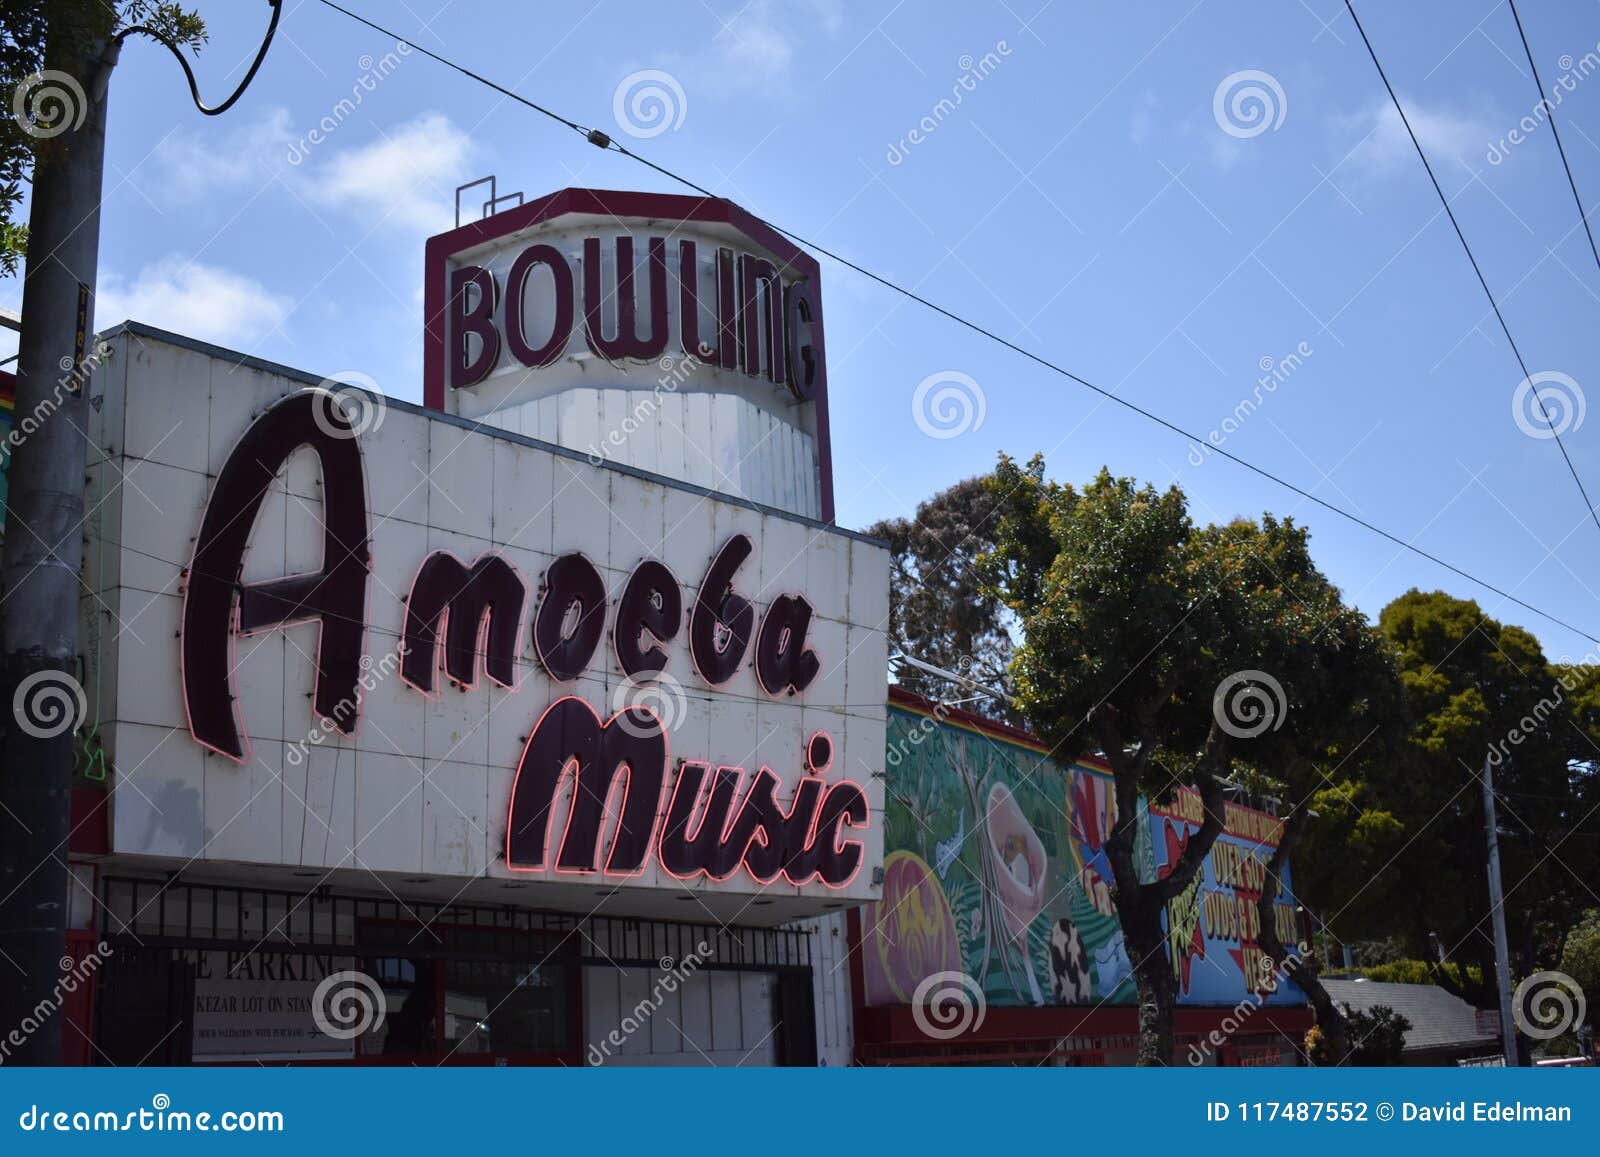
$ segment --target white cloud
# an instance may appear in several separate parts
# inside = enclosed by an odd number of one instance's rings
[[[337,135],[320,146],[319,151],[329,151],[328,159],[305,175],[305,188],[318,203],[361,211],[375,224],[380,221],[405,228],[420,228],[430,235],[454,227],[454,188],[472,176],[468,171],[474,148],[466,132],[441,113],[427,113],[363,145],[340,148]]]
[[[257,341],[278,326],[287,316],[293,303],[282,295],[274,294],[253,278],[219,267],[192,262],[174,253],[145,267],[131,281],[114,274],[102,276],[96,302],[95,328],[102,330],[128,318],[222,344],[242,344]]]
[[[196,128],[176,131],[165,138],[151,158],[151,170],[158,179],[159,189],[151,189],[138,171],[129,179],[159,199],[178,203],[193,201],[228,188],[261,184],[283,170],[291,138],[289,112],[281,107],[268,110],[262,115],[227,127],[210,118]]]
[[[1460,161],[1478,168],[1487,143],[1497,135],[1492,125],[1479,118],[1440,106],[1426,106],[1402,97],[1406,115],[1441,182],[1449,171],[1460,171]],[[1419,165],[1407,128],[1391,102],[1382,102],[1354,118],[1342,118],[1336,122],[1336,135],[1350,147],[1350,131],[1352,127],[1363,137],[1350,156],[1349,164],[1372,175],[1383,175]]]
[[[794,67],[806,33],[817,31],[832,39],[843,25],[843,13],[838,0],[809,0],[805,3],[780,4],[774,0],[752,0],[723,24],[719,23],[703,50],[689,55],[672,54],[647,63],[652,67],[665,67],[689,90],[690,104],[698,92],[722,99],[750,94],[766,96],[785,95],[792,89]]]
[[[1130,120],[1130,142],[1137,147],[1143,147],[1151,138],[1157,123],[1156,112],[1159,102],[1153,90],[1146,89],[1134,100]]]

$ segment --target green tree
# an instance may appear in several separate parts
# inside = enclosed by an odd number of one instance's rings
[[[1338,692],[1346,696],[1334,707],[1306,706],[1307,724],[1342,717],[1332,738],[1275,741],[1258,755],[1278,783],[1303,780],[1316,759],[1338,754],[1371,687],[1356,689],[1350,674],[1326,675],[1319,665],[1339,659],[1341,646],[1375,656],[1377,642],[1337,607],[1337,597],[1309,561],[1302,530],[1277,520],[1200,529],[1192,525],[1181,489],[1159,490],[1102,472],[1083,489],[1045,480],[1042,457],[1023,467],[1002,456],[990,485],[1004,505],[996,546],[982,568],[1020,623],[1023,638],[1011,667],[1017,700],[1030,724],[1063,760],[1096,750],[1113,769],[1117,816],[1106,843],[1121,925],[1139,993],[1140,1064],[1170,1064],[1177,985],[1163,930],[1165,907],[1190,889],[1224,822],[1223,780],[1239,753],[1314,696]],[[1202,800],[1203,821],[1163,876],[1141,876],[1135,852],[1141,825],[1139,797],[1167,800],[1179,785],[1192,783]]]
[[[1583,891],[1567,865],[1583,843],[1566,839],[1575,824],[1572,755],[1586,740],[1573,726],[1570,691],[1528,631],[1488,618],[1474,601],[1412,590],[1396,599],[1380,613],[1380,629],[1397,653],[1410,717],[1408,739],[1373,786],[1405,831],[1405,842],[1389,867],[1388,930],[1401,935],[1412,958],[1437,960],[1429,933],[1436,934],[1452,958],[1468,967],[1456,973],[1434,969],[1433,981],[1482,1007],[1494,1005],[1494,963],[1486,884],[1486,836],[1479,776],[1486,756],[1493,764],[1507,902],[1505,909],[1513,955],[1530,962],[1541,953],[1541,930],[1554,922],[1563,927],[1576,915],[1575,897]],[[1340,929],[1359,936],[1370,929]],[[1426,888],[1403,883],[1425,881]]]
[[[886,539],[891,546],[891,574],[889,635],[892,647],[924,662],[963,674],[983,685],[1004,688],[1014,649],[1006,624],[1007,611],[991,587],[983,582],[975,566],[979,558],[994,547],[999,511],[997,500],[982,477],[961,481],[921,503],[912,517],[883,520],[867,528],[866,533]],[[948,682],[906,666],[896,673],[898,684],[934,700],[950,695]],[[987,699],[975,705],[980,712],[1015,724],[1021,720],[1008,703]]]
[[[17,217],[25,186],[35,165],[59,157],[64,146],[59,137],[48,132],[62,115],[72,116],[74,106],[54,99],[63,90],[31,83],[44,70],[66,72],[82,85],[78,64],[84,45],[108,38],[123,27],[143,24],[177,44],[197,51],[207,37],[202,19],[177,4],[155,0],[119,0],[114,4],[95,0],[0,0],[0,274],[13,275],[26,251],[27,230]],[[16,115],[18,86],[24,86],[21,117]]]
[[[1351,1045],[1348,1055],[1348,1063],[1359,1066],[1397,1066],[1402,1064],[1406,1034],[1413,1026],[1408,1019],[1387,1006],[1377,1005],[1365,1010],[1357,1010],[1346,1004],[1344,1009]]]
[[[1600,908],[1594,908],[1587,911],[1567,935],[1560,959],[1560,970],[1572,977],[1586,996],[1588,1022],[1592,1024],[1600,1024]]]
[[[1274,917],[1284,874],[1315,814],[1355,825],[1377,824],[1355,800],[1341,792],[1339,777],[1386,757],[1403,734],[1398,671],[1389,648],[1360,612],[1344,604],[1341,593],[1311,559],[1308,532],[1291,522],[1264,515],[1258,524],[1244,521],[1206,531],[1218,540],[1217,550],[1236,554],[1239,610],[1251,625],[1249,635],[1260,667],[1284,689],[1278,717],[1258,736],[1233,746],[1238,778],[1257,793],[1278,798],[1283,831],[1266,864],[1262,890],[1257,900],[1258,944],[1275,969],[1299,985],[1314,1007],[1326,1050],[1340,1056],[1346,1033],[1340,1010],[1320,982],[1315,954],[1282,942]]]

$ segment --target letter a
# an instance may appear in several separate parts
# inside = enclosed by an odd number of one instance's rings
[[[353,734],[359,713],[358,681],[364,644],[366,587],[370,568],[362,459],[355,430],[327,390],[310,390],[293,394],[273,405],[250,426],[223,465],[206,508],[187,579],[181,631],[182,685],[191,733],[198,742],[238,762],[249,762],[248,739],[234,709],[231,659],[234,636],[315,620],[320,624],[313,702],[315,716],[332,720],[345,734]],[[319,571],[245,585],[241,577],[248,541],[261,506],[279,470],[301,446],[309,446],[318,455],[323,483],[323,559]]]

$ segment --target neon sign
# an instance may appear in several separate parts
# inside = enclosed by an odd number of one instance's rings
[[[725,880],[741,869],[757,880],[847,886],[862,866],[869,807],[861,786],[847,779],[825,779],[835,754],[831,737],[815,731],[805,746],[804,768],[785,804],[784,781],[768,766],[747,770],[686,757],[671,775],[668,735],[660,717],[644,706],[627,706],[604,721],[584,699],[565,694],[547,705],[523,745],[508,803],[505,860],[510,871],[635,877],[654,856],[672,878]],[[366,635],[365,603],[371,566],[362,455],[355,432],[322,390],[289,395],[255,420],[224,463],[205,509],[184,594],[180,675],[191,733],[196,741],[241,764],[251,760],[242,714],[234,708],[232,648],[238,635],[316,620],[320,627],[312,705],[342,733],[353,736],[361,713],[358,683]],[[437,698],[441,676],[465,691],[477,686],[480,669],[495,685],[515,691],[524,628],[539,665],[554,684],[571,683],[595,664],[610,609],[601,570],[580,552],[561,555],[543,573],[538,604],[528,624],[529,584],[509,560],[491,549],[469,563],[444,550],[425,554],[410,585],[398,653],[401,679],[426,700]],[[647,680],[667,669],[670,646],[684,633],[690,662],[707,688],[722,687],[748,662],[764,695],[777,700],[803,693],[821,673],[821,661],[807,639],[815,608],[802,594],[780,594],[762,611],[739,591],[739,573],[757,549],[749,536],[735,532],[717,550],[687,608],[678,580],[660,560],[644,559],[633,569],[617,600],[610,636],[618,665],[630,679]],[[323,478],[323,562],[316,572],[247,584],[241,580],[252,530],[273,480],[294,453],[306,445],[316,452]],[[570,781],[570,802],[557,832],[558,801]]]

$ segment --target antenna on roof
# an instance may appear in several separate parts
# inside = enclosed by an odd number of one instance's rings
[[[510,202],[515,199],[513,207],[523,205],[523,193],[519,191],[501,196],[497,194],[496,175],[491,175],[458,186],[455,191],[455,215],[457,229],[463,224],[462,215],[462,194],[468,190],[487,185],[489,192],[489,199],[481,203],[478,220],[484,219],[497,213],[502,202]]]
[[[965,674],[942,668],[915,658],[898,650],[888,658],[891,663],[906,665],[924,673],[948,680],[964,687],[995,699],[1009,706],[1013,706],[1011,698],[1006,692],[990,687],[975,680]]]

